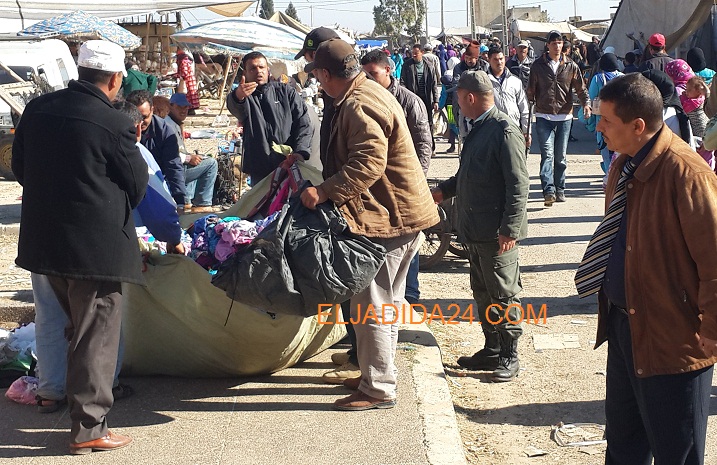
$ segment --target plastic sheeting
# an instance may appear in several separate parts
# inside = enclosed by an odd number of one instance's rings
[[[257,51],[262,52],[266,57],[293,60],[295,55],[303,46],[305,35],[293,28],[279,23],[266,20],[256,17],[241,17],[221,20],[189,27],[172,35],[172,39],[181,44],[189,46],[188,48],[205,45],[212,46],[218,49],[225,49],[236,54]]]
[[[271,315],[263,311],[230,300],[223,291],[213,286],[206,271],[187,257],[171,255],[149,257],[145,274],[147,286],[123,285],[125,305],[123,327],[125,342],[123,375],[166,375],[188,377],[223,377],[271,373],[291,366],[333,345],[345,336],[344,325],[319,324],[317,316],[303,318],[289,315]],[[220,216],[245,216],[271,186],[268,177],[242,197],[239,202]],[[316,170],[304,165],[300,168],[305,179],[320,182],[321,176]]]
[[[645,46],[651,35],[658,32],[663,34],[666,39],[666,48],[669,53],[683,42],[709,19],[710,10],[715,1],[711,0],[682,0],[678,3],[671,0],[622,0],[613,20],[611,26],[602,42],[603,49],[607,46],[613,46],[619,56],[624,56],[625,52],[632,51],[635,47],[633,42],[626,34],[631,34]]]
[[[141,45],[142,40],[131,32],[115,23],[81,11],[77,11],[48,19],[35,24],[18,33],[21,36],[32,36],[42,34],[57,34],[63,37],[81,40],[101,39],[115,43],[128,50],[133,50]]]

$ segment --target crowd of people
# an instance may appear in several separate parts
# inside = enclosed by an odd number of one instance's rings
[[[335,409],[350,411],[391,408],[397,403],[397,318],[363,319],[368,306],[393,311],[405,302],[419,303],[418,254],[422,231],[440,221],[435,204],[455,196],[456,229],[469,254],[471,290],[479,308],[484,345],[477,353],[456,360],[466,370],[488,370],[493,382],[509,382],[519,375],[518,341],[522,333],[518,315],[496,315],[500,307],[518,311],[521,290],[519,243],[527,237],[528,170],[527,154],[534,136],[540,151],[540,183],[545,207],[567,201],[567,151],[577,98],[582,119],[593,126],[605,173],[606,214],[589,244],[575,278],[580,297],[598,294],[598,345],[608,340],[606,464],[680,463],[703,464],[712,366],[717,360],[717,183],[713,157],[702,140],[710,131],[712,72],[700,48],[690,50],[685,61],[667,56],[663,35],[654,33],[644,50],[629,51],[623,61],[598,42],[574,44],[555,30],[545,37],[545,50],[537,55],[529,41],[518,41],[507,56],[499,40],[471,41],[463,47],[414,45],[405,51],[374,50],[362,56],[329,28],[311,30],[298,57],[307,61],[303,71],[317,80],[324,104],[322,120],[302,99],[298,87],[271,78],[268,58],[258,51],[243,55],[239,84],[227,95],[227,106],[243,128],[245,155],[243,166],[254,185],[285,161],[307,161],[318,151],[324,181],[301,191],[301,202],[307,209],[331,201],[339,208],[352,233],[364,236],[387,249],[386,260],[369,286],[341,306],[349,335],[352,349],[331,358],[339,367],[323,375],[326,382],[343,384],[355,392],[334,402]],[[39,373],[38,409],[50,413],[68,401],[72,423],[70,453],[80,454],[123,447],[132,439],[110,432],[105,418],[114,400],[131,395],[131,388],[117,381],[122,358],[121,282],[144,284],[133,227],[144,223],[171,253],[184,254],[178,215],[185,211],[211,213],[217,160],[186,152],[182,124],[196,104],[192,96],[177,92],[167,102],[151,94],[152,82],[133,72],[120,47],[103,41],[87,41],[78,52],[79,79],[64,89],[30,101],[17,129],[11,166],[24,191],[17,264],[31,271],[36,305]],[[426,178],[435,147],[432,114],[444,108],[450,116],[450,153],[461,140],[460,164],[456,174],[430,190]],[[50,221],[64,247],[34,241],[34,232]],[[62,151],[49,153],[34,134],[43,131]]]

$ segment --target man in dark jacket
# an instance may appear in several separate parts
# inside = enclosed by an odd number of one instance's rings
[[[448,91],[455,92],[456,86],[460,79],[461,75],[467,71],[474,71],[481,70],[487,73],[489,69],[489,63],[481,58],[480,43],[474,40],[466,48],[463,55],[462,61],[453,68],[453,83],[451,87]],[[455,101],[453,107],[454,119],[459,129],[460,136],[463,137],[467,136],[466,126],[460,113],[460,108]]]
[[[420,44],[415,44],[412,49],[412,59],[405,62],[402,72],[400,83],[409,90],[418,96],[423,102],[426,108],[429,124],[433,136],[433,120],[432,116],[434,111],[438,111],[438,106],[440,98],[440,75],[438,77],[436,68],[430,60],[424,56]],[[432,136],[432,149],[436,146]]]
[[[295,60],[299,60],[302,57],[309,63],[313,62],[315,56],[316,50],[321,43],[332,38],[339,38],[338,34],[333,30],[325,27],[319,27],[309,32],[305,38],[304,45],[299,53],[295,56]],[[320,151],[320,159],[323,165],[326,159],[326,150],[329,140],[331,121],[336,110],[333,105],[334,99],[322,90],[319,92],[324,105],[322,119],[320,125],[320,139],[319,143]]]
[[[527,93],[528,102],[535,105],[535,133],[541,152],[541,169],[540,174],[545,206],[552,206],[555,201],[566,202],[565,183],[567,165],[566,156],[567,145],[573,118],[573,91],[577,94],[586,117],[591,116],[587,93],[580,69],[577,64],[563,53],[563,37],[559,31],[551,31],[547,38],[547,51],[532,64]]]
[[[603,53],[603,52],[600,46],[600,40],[598,36],[593,36],[591,43],[587,45],[587,57],[588,65],[592,67],[598,62]]]
[[[269,74],[268,62],[265,56],[259,52],[253,52],[244,56],[242,60],[243,75],[239,87],[227,97],[227,108],[244,126],[244,150],[243,171],[250,175],[253,186],[274,171],[285,158],[305,160],[309,159],[314,130],[305,104],[294,88],[279,82],[269,81]],[[292,152],[287,156],[278,150],[280,145],[289,146]]]
[[[527,236],[527,204],[529,181],[524,153],[525,143],[521,130],[504,114],[497,109],[494,103],[493,85],[484,71],[468,71],[462,76],[458,84],[457,99],[463,115],[470,120],[471,129],[463,146],[460,165],[456,175],[440,184],[433,191],[433,198],[437,203],[456,195],[457,215],[456,228],[461,242],[468,246],[470,263],[471,284],[485,338],[485,347],[472,356],[459,357],[458,364],[466,368],[476,370],[494,370],[491,379],[495,382],[510,381],[519,374],[517,343],[522,331],[520,317],[518,293],[522,290],[518,260],[518,242]]]
[[[533,60],[528,56],[528,52],[530,45],[526,39],[517,43],[515,55],[508,60],[505,65],[510,71],[514,75],[520,78],[523,86],[524,92],[527,88],[530,74],[530,68],[533,62]]]
[[[665,51],[665,36],[659,33],[655,33],[649,38],[648,49],[651,58],[645,59],[639,69],[641,72],[649,69],[657,69],[664,72],[665,65],[673,60]]]
[[[139,90],[134,92],[127,96],[126,101],[136,105],[143,119],[141,126],[142,133],[140,142],[152,153],[164,176],[172,196],[179,208],[184,208],[186,193],[183,164],[179,152],[179,145],[177,136],[162,118],[154,114],[152,99],[148,92]]]
[[[67,333],[70,339],[66,390],[72,423],[69,453],[84,454],[97,450],[112,450],[129,444],[131,439],[108,431],[106,416],[113,403],[112,386],[118,351],[121,319],[121,282],[144,284],[131,210],[143,199],[148,181],[147,166],[135,144],[137,132],[129,118],[112,108],[111,101],[119,92],[124,72],[124,50],[108,41],[89,41],[81,46],[78,60],[80,81],[71,81],[67,89],[39,97],[28,103],[17,129],[13,147],[12,167],[14,175],[23,186],[23,206],[16,264],[32,272],[47,275],[53,290],[72,323]],[[53,241],[38,241],[38,232],[46,229],[48,224],[53,226]],[[53,149],[48,151],[47,140],[53,140]]]

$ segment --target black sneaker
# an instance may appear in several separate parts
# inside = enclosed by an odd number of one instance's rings
[[[559,202],[566,202],[566,197],[564,193],[562,192],[558,192],[556,196],[556,201]]]

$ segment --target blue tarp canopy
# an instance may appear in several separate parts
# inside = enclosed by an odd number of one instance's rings
[[[117,24],[86,13],[82,11],[75,11],[38,22],[17,34],[21,36],[34,36],[44,34],[54,34],[64,38],[82,41],[96,39],[106,40],[117,44],[128,50],[133,50],[141,45],[141,39]]]
[[[388,42],[384,40],[357,40],[356,45],[360,48],[383,48],[388,47]]]
[[[203,49],[212,49],[235,55],[247,53],[251,51],[259,51],[269,58],[278,58],[288,60],[294,60],[294,56],[303,47],[304,35],[300,32],[288,26],[256,17],[238,17],[193,26],[171,35],[172,39],[190,50]]]

